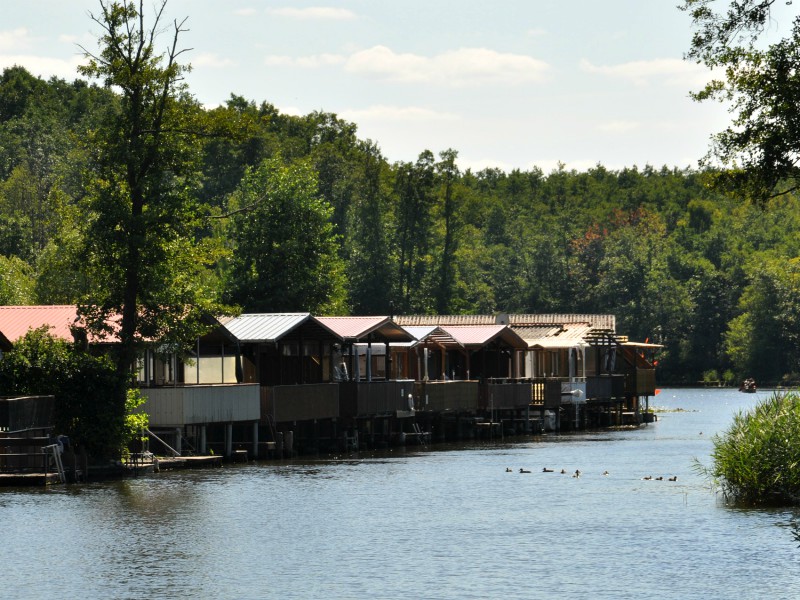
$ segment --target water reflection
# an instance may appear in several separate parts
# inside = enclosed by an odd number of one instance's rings
[[[692,457],[707,461],[713,433],[727,426],[731,413],[753,401],[748,395],[704,390],[676,390],[663,392],[658,402],[682,412],[665,412],[657,423],[640,429],[474,443],[290,461],[229,466],[216,470],[167,473],[131,481],[37,491],[0,492],[0,536],[14,543],[0,545],[4,597],[79,596],[119,598],[142,597],[181,597],[512,598],[588,597],[599,598],[789,598],[798,587],[798,518],[791,510],[745,510],[727,506],[692,468]],[[56,550],[59,577],[42,577],[43,568]],[[579,468],[581,478],[570,477]]]

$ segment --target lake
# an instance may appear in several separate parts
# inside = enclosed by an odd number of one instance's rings
[[[728,507],[693,468],[694,457],[707,464],[714,434],[727,428],[734,412],[751,406],[768,392],[751,395],[720,389],[666,389],[650,403],[663,408],[658,422],[641,428],[419,448],[321,458],[227,466],[222,469],[164,473],[121,482],[0,491],[0,595],[4,598],[362,598],[366,599],[563,598],[720,598],[800,598],[800,550],[792,534],[797,515],[793,510],[746,510]]]

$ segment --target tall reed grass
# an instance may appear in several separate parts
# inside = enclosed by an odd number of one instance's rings
[[[727,498],[738,503],[753,505],[800,505],[800,392],[794,391],[774,394],[760,402],[750,411],[737,413],[729,429],[713,438],[714,448],[712,454],[713,464],[710,468],[698,467],[719,485]]]

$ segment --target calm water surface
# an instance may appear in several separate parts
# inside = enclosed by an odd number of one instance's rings
[[[368,598],[372,599],[557,598],[800,598],[800,550],[791,533],[797,515],[792,510],[745,510],[728,507],[692,469],[693,457],[708,463],[712,435],[726,428],[734,411],[751,406],[766,393],[748,395],[728,390],[664,390],[652,403],[684,412],[663,412],[657,423],[638,429],[454,446],[439,446],[431,451],[408,449],[327,459],[229,466],[223,469],[162,474],[123,482],[33,490],[0,490],[0,598]],[[580,479],[558,473],[562,468],[571,473],[580,468]],[[665,481],[643,480],[646,475],[665,477]]]

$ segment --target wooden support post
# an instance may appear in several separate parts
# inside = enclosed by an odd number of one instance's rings
[[[201,455],[205,455],[207,452],[207,425],[203,423],[200,427],[199,442],[199,446],[198,450]]]
[[[252,437],[253,437],[252,444],[252,453],[253,457],[257,459],[259,456],[259,426],[258,422],[254,422],[252,426],[252,432],[253,430]]]
[[[225,457],[230,457],[232,454],[233,423],[225,423]]]

